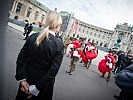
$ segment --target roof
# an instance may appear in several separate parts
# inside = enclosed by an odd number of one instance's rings
[[[123,30],[127,31],[131,31],[132,33],[133,29],[133,26],[129,25],[127,24],[129,23],[125,23],[121,24],[117,24],[115,29]]]
[[[29,2],[35,5],[43,10],[48,11],[46,12],[50,11],[51,11],[51,10],[36,0],[29,0]]]

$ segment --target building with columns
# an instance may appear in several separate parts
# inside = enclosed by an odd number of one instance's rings
[[[37,24],[44,24],[45,20],[45,18],[46,14],[51,10],[49,9],[37,1],[35,0],[13,0],[10,8],[9,15],[10,18],[15,19],[22,21],[27,20],[31,23],[33,23],[33,22]]]
[[[79,38],[83,38],[87,41],[94,43],[96,43],[98,47],[99,46],[109,48],[114,48],[115,45],[118,39],[121,38],[121,41],[119,47],[115,50],[131,51],[133,50],[133,26],[129,25],[128,24],[128,23],[119,24],[113,29],[115,30],[111,30],[103,28],[89,24],[84,22],[77,19],[74,16],[70,17],[67,32],[64,33],[72,37]],[[72,14],[67,14],[67,16],[70,15]],[[68,22],[68,19],[67,20]]]
[[[65,36],[66,38],[69,34],[69,36],[77,38],[83,38],[87,41],[94,43],[95,43],[99,46],[109,48],[117,48],[117,50],[122,50],[124,51],[133,50],[133,26],[129,25],[127,23],[115,25],[117,26],[112,30],[107,29],[92,25],[79,20],[75,18],[73,13],[69,14],[69,13],[65,11],[61,11],[60,13],[62,17],[63,21],[61,29],[61,31]],[[48,12],[51,11],[51,10],[35,0],[13,0],[12,4],[10,8],[9,15],[10,18],[15,19],[22,21],[27,20],[31,23],[35,22],[38,26],[41,23],[45,24],[45,17]],[[117,43],[117,41],[119,38],[121,42],[119,43]]]
[[[120,39],[120,44],[118,48],[119,50],[128,51],[132,50],[133,52],[133,26],[129,25],[127,24],[129,23],[122,23],[124,24],[120,24],[116,25],[116,29],[115,27],[114,32],[112,38],[109,39],[111,40],[109,45],[110,49],[111,47],[115,47],[114,43],[115,44],[117,44],[118,39]]]
[[[104,47],[108,47],[110,42],[110,38],[112,37],[113,33],[113,31],[111,30],[106,29],[99,27],[89,24],[88,24],[84,22],[80,21],[80,22],[79,26],[78,31],[75,35],[79,35],[77,36],[82,37],[86,39],[86,41],[88,41],[94,43],[95,43],[100,46]]]

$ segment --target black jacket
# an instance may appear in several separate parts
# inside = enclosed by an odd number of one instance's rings
[[[115,83],[116,83],[118,87],[119,87],[123,90],[129,93],[133,94],[133,64],[131,64],[131,65],[124,69],[116,75]]]
[[[46,40],[42,41],[42,42],[38,48],[35,44],[35,41],[38,35],[36,32],[35,34],[31,35],[26,42],[20,52],[18,56],[17,61],[16,76],[16,80],[27,79],[28,83],[31,85],[36,85],[37,89],[41,90],[40,91],[40,92],[36,98],[35,100],[51,100],[52,98],[53,88],[55,77],[56,76],[58,72],[63,58],[63,54],[64,46],[62,41],[61,41],[51,34],[49,34],[49,38]],[[17,96],[19,98],[16,100],[27,100],[21,97],[25,97],[19,94],[22,94],[20,93],[19,92],[21,91],[19,91]]]

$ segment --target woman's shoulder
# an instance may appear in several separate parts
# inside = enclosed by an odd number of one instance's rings
[[[56,37],[55,36],[55,40],[58,41],[56,42],[61,44],[64,45],[63,41],[60,39]]]
[[[30,38],[37,37],[39,33],[34,33],[29,36]]]
[[[39,33],[35,33],[31,34],[28,38],[28,40],[31,40],[36,39]]]
[[[51,34],[49,34],[49,36],[51,39],[51,40],[56,42],[57,43],[64,44],[62,40]]]
[[[34,33],[32,34],[28,37],[27,42],[29,42],[30,43],[35,41],[38,35],[38,33]]]

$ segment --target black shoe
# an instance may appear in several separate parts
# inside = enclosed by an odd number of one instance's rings
[[[23,40],[27,40],[25,39],[27,38],[23,39]]]
[[[114,97],[116,100],[120,100],[120,97],[116,95],[114,95]]]
[[[88,70],[90,66],[87,66],[87,68]]]
[[[82,66],[85,67],[87,67],[87,65]]]
[[[69,75],[73,75],[73,72],[70,72]]]
[[[99,76],[102,78],[105,78],[104,75]]]
[[[67,70],[66,73],[70,73],[70,70]]]

